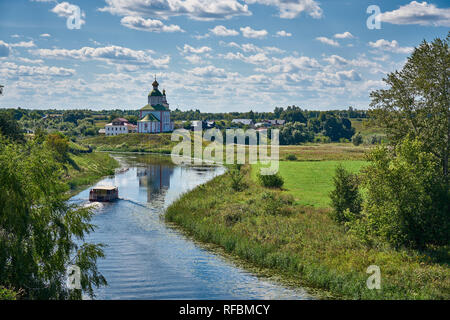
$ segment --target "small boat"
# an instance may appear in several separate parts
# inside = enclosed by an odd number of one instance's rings
[[[89,197],[89,201],[102,202],[110,202],[118,199],[119,194],[118,193],[118,188],[113,186],[100,186],[90,190]]]

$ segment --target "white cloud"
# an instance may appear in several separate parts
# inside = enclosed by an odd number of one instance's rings
[[[326,38],[328,37],[317,37],[316,40],[321,42],[325,44],[326,44],[333,46],[337,46],[335,47],[339,46],[339,43],[336,41],[332,39]]]
[[[347,31],[343,33],[338,33],[334,35],[335,38],[342,39],[350,39],[355,37],[349,32]]]
[[[225,78],[227,77],[227,73],[224,69],[215,67],[216,66],[208,65],[210,66],[202,67],[198,67],[191,70],[190,71],[193,75],[201,77],[210,78]]]
[[[18,60],[19,60],[26,63],[35,64],[42,64],[45,62],[41,59],[32,59],[19,57]]]
[[[51,37],[51,35],[47,33],[44,33],[40,35],[40,37],[47,38]]]
[[[345,81],[345,80],[350,81],[361,81],[362,79],[360,75],[354,70],[350,70],[348,71],[340,71],[336,73],[339,79]]]
[[[98,60],[110,63],[147,65],[156,68],[167,68],[168,64],[170,61],[170,56],[165,56],[158,59],[153,58],[150,54],[150,51],[136,50],[118,46],[109,46],[105,47],[100,47],[96,48],[90,47],[84,47],[80,49],[68,50],[70,49],[38,49],[31,52],[44,58],[69,58],[81,60]]]
[[[5,41],[0,40],[0,57],[8,57],[10,53],[10,48],[9,44],[4,42]]]
[[[291,37],[292,35],[293,34],[285,31],[285,30],[281,30],[277,32],[276,35],[276,36],[281,37]]]
[[[274,53],[279,54],[286,52],[285,51],[277,47],[269,46],[263,47],[259,47],[251,43],[248,43],[240,45],[234,42],[231,42],[227,43],[222,41],[218,43],[223,46],[230,47],[238,48],[239,49],[246,53],[250,52],[261,53],[270,54]]]
[[[240,28],[240,29],[244,37],[249,38],[256,38],[260,39],[266,37],[268,33],[267,30],[255,30],[248,26],[246,27],[244,27]]]
[[[9,45],[12,47],[18,47],[29,48],[34,47],[36,46],[32,40],[28,41],[22,41],[17,43],[13,43]]]
[[[332,55],[329,57],[323,59],[332,65],[335,66],[345,66],[349,64],[349,61],[342,57],[337,55]]]
[[[13,78],[25,76],[47,76],[68,77],[72,76],[76,73],[74,69],[63,68],[51,66],[31,66],[17,65],[14,63],[8,63],[10,62],[2,64],[0,68],[0,74],[4,76],[9,78]]]
[[[235,36],[239,34],[239,32],[233,29],[228,29],[224,26],[223,25],[219,25],[210,30],[210,32],[215,35],[220,36]]]
[[[252,4],[256,3],[264,5],[268,5],[277,7],[279,11],[279,15],[281,18],[292,19],[296,17],[304,11],[314,18],[322,18],[322,10],[317,2],[313,0],[258,0],[245,0],[246,3]]]
[[[194,64],[204,64],[205,62],[204,58],[201,56],[194,54],[193,55],[189,55],[184,57],[189,63]]]
[[[201,54],[209,52],[213,51],[212,50],[210,47],[204,46],[197,48],[195,48],[187,44],[185,44],[183,48],[184,49],[178,49],[183,52],[181,53],[187,54],[191,53],[192,54]]]
[[[396,53],[408,54],[412,52],[414,48],[410,47],[400,47],[397,41],[395,40],[389,41],[384,39],[380,39],[374,42],[369,42],[370,47],[384,51],[388,51]]]
[[[270,61],[270,59],[263,53],[258,53],[254,55],[246,56],[239,52],[237,53],[231,53],[231,52],[224,55],[223,54],[223,58],[229,60],[240,60],[246,63],[248,63],[258,65],[264,64]]]
[[[422,2],[413,1],[408,4],[401,6],[397,9],[392,11],[382,13],[380,16],[380,20],[387,23],[403,25],[408,24],[416,24],[426,26],[439,26],[450,27],[450,8],[439,8],[433,4],[425,2]]]
[[[154,19],[145,19],[141,17],[128,16],[121,18],[121,24],[126,27],[132,29],[140,30],[150,32],[186,32],[177,25],[171,24],[173,25],[165,25],[162,21]]]
[[[258,69],[255,71],[266,73],[294,73],[298,72],[302,70],[312,70],[320,68],[321,66],[316,59],[304,56],[297,57],[291,56],[280,58],[272,58],[272,66],[264,69]]]
[[[214,1],[206,0],[120,0],[106,0],[106,6],[98,10],[121,16],[135,16],[167,19],[174,16],[186,16],[192,19],[201,20],[229,19],[235,16],[246,16],[251,15],[247,5],[243,5],[237,0],[216,0]]]
[[[71,17],[74,13],[78,6],[72,4],[64,1],[65,2],[58,3],[51,11],[60,17],[67,18]],[[85,20],[81,18],[80,19],[80,25],[81,25],[85,24]],[[86,13],[82,12],[81,13],[81,17],[83,17],[84,19]]]

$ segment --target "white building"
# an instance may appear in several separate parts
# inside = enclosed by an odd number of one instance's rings
[[[137,126],[130,123],[129,123],[127,119],[121,118],[116,118],[110,123],[105,126],[105,135],[108,136],[114,136],[120,134],[136,133],[137,131]]]
[[[165,90],[161,93],[158,88],[159,84],[156,80],[152,83],[153,89],[148,96],[148,104],[141,109],[139,118],[137,131],[140,133],[151,133],[168,132],[173,131],[174,127],[174,123],[170,119],[170,112],[169,105],[167,102]]]

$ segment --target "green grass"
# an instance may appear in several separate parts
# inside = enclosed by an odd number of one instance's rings
[[[113,175],[115,170],[119,165],[119,163],[107,153],[100,153],[95,152],[77,155],[71,154],[70,157],[70,162],[66,165],[67,169],[67,173],[65,178],[69,187],[69,194],[73,195],[84,187],[96,182],[105,176]]]
[[[319,297],[325,292],[330,293],[335,298],[364,299],[450,299],[450,285],[449,268],[444,259],[431,258],[422,252],[407,250],[395,250],[382,243],[378,243],[370,247],[365,245],[357,238],[345,232],[344,228],[329,217],[327,209],[307,207],[290,203],[286,192],[266,189],[253,182],[249,167],[244,167],[246,187],[242,192],[234,191],[231,186],[231,179],[229,174],[218,177],[184,195],[169,207],[165,216],[166,220],[179,226],[197,240],[218,245],[226,252],[245,261],[254,267],[263,269],[265,273],[274,274],[290,284],[318,289]],[[370,290],[365,286],[369,275],[365,272],[370,265],[377,265],[381,268],[382,290]],[[325,165],[318,162],[306,163],[306,166]],[[286,166],[287,170],[295,170]],[[307,166],[300,170],[307,170]]]
[[[355,161],[346,160],[342,161],[319,161],[321,162],[311,161],[298,162],[292,161],[280,161],[280,173],[285,182],[283,189],[294,196],[298,204],[309,206],[324,208],[329,207],[329,194],[333,188],[333,178],[336,166],[341,163],[343,167],[352,172],[358,172],[362,166],[367,163],[364,161]]]
[[[96,148],[97,151],[135,152],[149,152],[170,154],[173,146],[177,145],[177,142],[171,142],[171,133],[162,133],[160,134],[125,134],[114,136],[98,136],[91,138],[87,138],[80,141],[83,145],[90,145]]]

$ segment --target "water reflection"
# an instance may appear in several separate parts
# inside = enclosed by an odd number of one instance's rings
[[[155,199],[159,196],[164,196],[165,192],[170,188],[170,179],[174,171],[173,167],[164,166],[160,164],[156,164],[154,165],[148,165],[144,168],[137,168],[137,176],[139,180],[139,184],[140,188],[145,188],[147,191],[147,203],[150,203],[155,197]]]
[[[107,245],[105,249],[106,258],[99,261],[98,266],[110,285],[100,289],[96,292],[98,299],[307,299],[311,297],[303,290],[285,288],[273,282],[261,279],[250,273],[237,267],[227,260],[200,247],[174,229],[167,227],[161,216],[166,208],[182,194],[224,172],[224,168],[174,166],[170,161],[170,157],[146,156],[116,156],[123,165],[130,169],[99,182],[99,185],[111,184],[119,187],[121,201],[97,205],[93,223],[98,226],[97,230],[88,237],[87,241],[95,243],[103,243]],[[82,202],[87,200],[88,188],[73,199]]]

